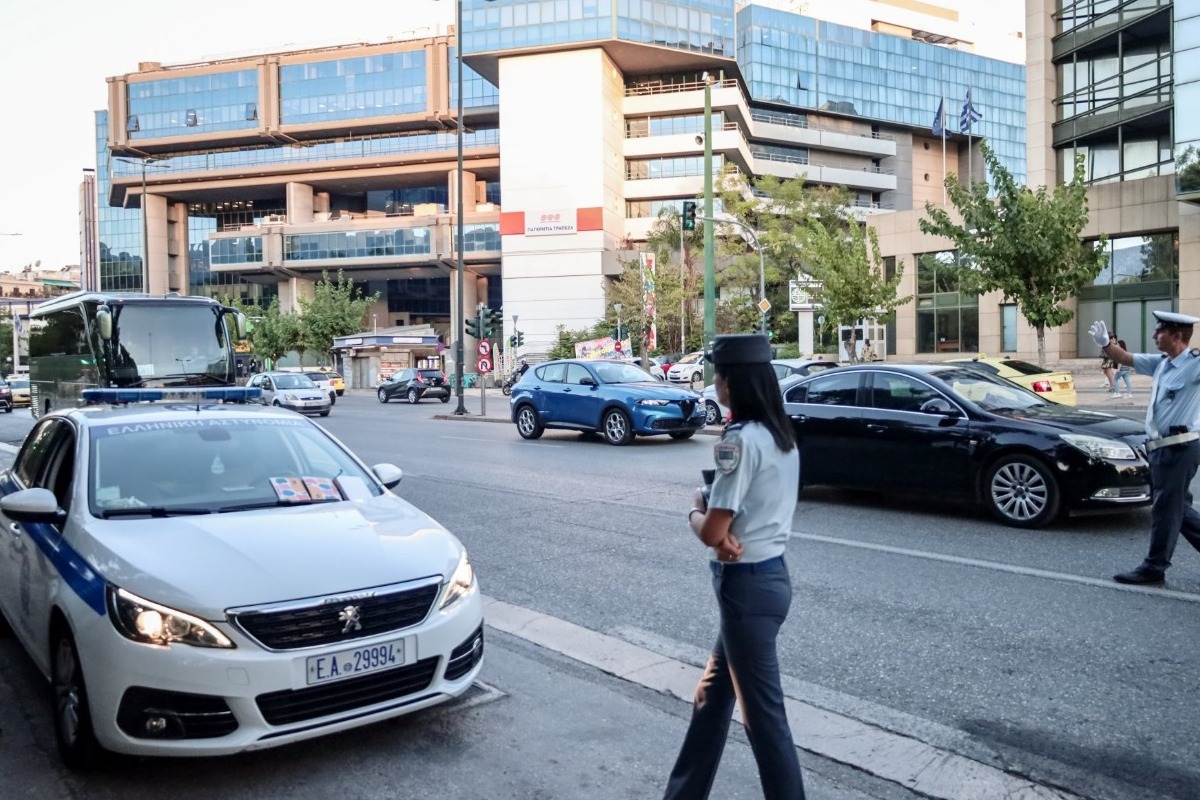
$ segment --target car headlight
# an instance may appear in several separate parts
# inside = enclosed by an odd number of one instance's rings
[[[475,585],[475,577],[473,569],[464,550],[461,555],[459,562],[449,581],[445,585],[439,605],[439,610],[444,610],[471,592]]]
[[[1092,457],[1119,460],[1136,460],[1137,454],[1130,445],[1120,441],[1094,436],[1075,434],[1060,434],[1060,438]]]
[[[210,623],[196,617],[141,598],[122,589],[110,586],[107,590],[107,599],[113,624],[121,634],[134,641],[147,644],[166,646],[173,644],[184,644],[193,646],[234,649],[234,643]]]
[[[643,406],[664,406],[668,405],[670,401],[662,399],[639,399],[636,404]]]

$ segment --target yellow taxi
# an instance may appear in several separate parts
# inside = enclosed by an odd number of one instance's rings
[[[1078,403],[1072,373],[1064,371],[1054,372],[1044,367],[1021,360],[1002,356],[998,357],[989,357],[982,353],[972,359],[953,359],[950,363],[973,364],[990,373],[1008,380],[1036,393],[1045,399],[1056,403],[1073,406]]]
[[[319,371],[326,373],[327,378],[330,382],[331,386],[335,391],[337,396],[343,396],[345,388],[344,378],[339,373],[323,368]]]

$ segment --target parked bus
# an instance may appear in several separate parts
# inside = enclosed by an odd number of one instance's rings
[[[236,384],[234,342],[245,337],[245,317],[235,309],[226,307],[213,298],[169,294],[164,296],[84,291],[65,295],[38,305],[29,316],[29,367],[32,413],[35,418],[52,410],[79,405],[84,388],[145,388],[191,386],[232,386]]]

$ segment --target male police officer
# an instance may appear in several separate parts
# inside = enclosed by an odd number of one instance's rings
[[[1179,313],[1154,311],[1158,324],[1153,334],[1156,347],[1163,355],[1127,353],[1118,343],[1111,342],[1105,321],[1094,322],[1089,331],[1105,356],[1119,365],[1131,366],[1137,373],[1154,376],[1146,418],[1147,444],[1153,486],[1151,518],[1151,540],[1148,554],[1139,568],[1113,576],[1117,582],[1129,584],[1159,584],[1163,582],[1180,533],[1200,551],[1200,514],[1193,508],[1190,484],[1200,465],[1200,349],[1188,349],[1193,327],[1200,319]]]

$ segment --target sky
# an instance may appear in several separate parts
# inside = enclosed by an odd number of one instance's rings
[[[154,61],[174,65],[236,56],[331,45],[422,37],[446,32],[454,20],[454,0],[357,0],[345,4],[296,0],[280,3],[238,3],[221,0],[205,4],[165,3],[158,6],[130,0],[38,0],[26,3],[6,2],[0,32],[0,69],[9,111],[0,122],[0,271],[14,272],[39,260],[43,269],[79,264],[78,191],[85,168],[95,168],[94,112],[107,107],[107,78],[135,72],[140,61]],[[1004,7],[1019,18],[1023,0],[994,0],[990,6]],[[983,0],[961,0],[968,5]]]
[[[158,61],[166,65],[318,46],[422,37],[446,32],[455,19],[452,0],[356,0],[347,4],[293,0],[283,3],[150,3],[127,0],[38,0],[26,3],[6,2],[0,27],[0,69],[8,111],[0,122],[0,235],[0,246],[0,271],[14,272],[39,260],[43,269],[79,264],[79,188],[85,168],[95,168],[94,112],[107,107],[107,78],[135,72],[140,61]]]

